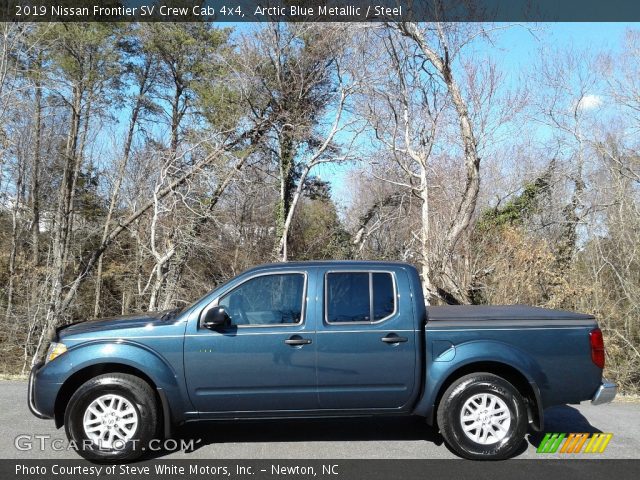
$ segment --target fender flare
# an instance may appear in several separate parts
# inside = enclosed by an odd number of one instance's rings
[[[118,339],[118,341],[108,340],[95,340],[70,347],[66,353],[47,365],[40,373],[40,379],[45,382],[57,383],[61,386],[56,396],[56,405],[66,383],[76,375],[95,367],[107,364],[112,365],[121,365],[140,371],[150,379],[153,383],[161,403],[160,407],[164,416],[165,435],[168,434],[167,428],[168,424],[181,423],[184,418],[185,406],[189,404],[183,385],[180,385],[179,377],[166,359],[156,352],[145,345],[129,340]]]
[[[512,345],[503,342],[492,340],[474,340],[456,345],[452,345],[450,349],[433,359],[427,350],[425,385],[423,396],[418,402],[414,410],[414,414],[426,417],[428,423],[432,425],[439,397],[443,392],[443,388],[453,376],[457,376],[460,371],[474,364],[502,364],[518,372],[529,385],[533,393],[538,421],[533,423],[534,429],[543,426],[543,403],[540,390],[548,384],[547,378],[537,361],[528,353]]]

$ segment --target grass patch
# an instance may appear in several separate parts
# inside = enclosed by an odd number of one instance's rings
[[[28,378],[28,375],[16,374],[14,374],[0,373],[0,380],[25,380],[25,382]]]

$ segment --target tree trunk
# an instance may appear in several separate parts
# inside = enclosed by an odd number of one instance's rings
[[[62,179],[55,219],[52,250],[51,287],[48,306],[43,329],[38,344],[38,348],[34,357],[34,362],[38,359],[47,339],[52,338],[55,325],[59,322],[62,312],[62,299],[67,252],[71,213],[75,182],[76,164],[80,161],[77,155],[77,148],[81,117],[81,108],[84,91],[81,85],[75,85],[73,89],[73,97],[70,112],[70,125],[64,154],[64,163]]]
[[[39,74],[41,66],[41,59],[39,58],[36,66],[38,73],[36,77],[34,86],[35,90],[34,146],[33,151],[33,159],[31,175],[31,186],[30,190],[32,214],[31,235],[32,240],[31,245],[31,249],[32,265],[37,266],[39,262],[39,240],[40,218],[40,176],[42,121],[42,87]]]
[[[565,224],[562,227],[557,249],[557,253],[558,263],[563,270],[568,269],[572,261],[575,254],[578,234],[577,230],[581,217],[581,212],[583,205],[583,197],[586,186],[584,179],[584,143],[582,135],[581,123],[577,112],[574,116],[576,123],[575,128],[573,133],[578,143],[577,150],[575,171],[570,174],[570,178],[574,185],[574,187],[570,201],[563,210]]]
[[[162,259],[158,260],[155,267],[155,280],[152,286],[150,298],[148,307],[148,311],[154,311],[158,310],[159,298],[161,290],[169,272],[168,269],[168,263],[176,251],[172,249],[165,253]],[[166,307],[162,306],[164,310]]]
[[[296,186],[295,185],[295,165],[294,161],[295,151],[291,135],[286,132],[287,127],[285,126],[279,137],[279,159],[280,181],[280,196],[277,207],[276,214],[276,237],[278,240],[276,244],[276,252],[280,261],[287,261],[288,234],[285,230],[286,221],[293,204]],[[284,243],[281,242],[284,238]]]
[[[176,249],[172,246],[172,251],[170,255],[165,254],[156,256],[157,262],[154,267],[156,272],[156,277],[148,307],[149,312],[158,310],[160,299],[160,292],[166,279],[170,276],[175,279],[177,275],[172,259]],[[184,105],[181,109],[180,104],[184,90],[180,83],[178,78],[174,78],[175,86],[174,96],[172,104],[171,127],[169,154],[169,161],[173,162],[176,158],[179,142],[179,132],[180,124],[184,115]],[[169,244],[174,245],[176,238],[176,225],[169,235]],[[169,302],[166,295],[162,304],[166,306]],[[171,196],[176,197],[176,193],[171,191]],[[163,263],[159,263],[161,257]],[[170,213],[175,217],[174,212]]]
[[[147,84],[151,65],[147,62],[141,78],[139,90],[134,107],[131,114],[128,131],[123,148],[122,158],[118,170],[115,183],[110,198],[108,210],[104,225],[101,243],[105,242],[109,233],[110,225],[117,202],[129,159],[138,118],[143,105],[144,95],[147,89]],[[102,254],[97,263],[94,308],[94,318],[98,317],[100,313],[100,305],[102,281],[103,259]]]
[[[12,209],[11,248],[9,258],[9,276],[7,290],[7,304],[5,314],[7,318],[10,316],[12,308],[16,270],[16,259],[18,247],[19,225],[18,219],[21,200],[21,193],[23,185],[24,167],[24,163],[20,154],[19,156],[17,168],[16,188],[14,202]]]
[[[421,201],[421,213],[420,250],[420,265],[422,285],[425,304],[429,306],[433,293],[431,282],[430,253],[429,245],[430,225],[430,221],[429,200],[428,196],[429,192],[427,180],[427,169],[422,165],[420,172],[420,179],[419,194]]]
[[[456,111],[459,123],[460,137],[463,145],[466,179],[464,191],[456,212],[446,234],[444,249],[441,262],[443,266],[440,272],[443,276],[451,272],[451,260],[453,256],[458,242],[464,232],[468,230],[475,210],[479,192],[480,178],[480,161],[473,127],[466,102],[452,73],[444,34],[440,31],[440,39],[444,53],[443,57],[439,56],[427,43],[422,32],[416,24],[410,22],[399,25],[400,32],[414,41],[420,49],[429,63],[438,71],[446,86]]]
[[[307,163],[302,172],[298,181],[298,185],[295,189],[286,213],[282,227],[282,231],[279,236],[278,247],[277,251],[280,261],[284,262],[288,261],[288,237],[294,215],[302,194],[306,180],[311,170],[319,164],[342,160],[346,158],[346,156],[339,159],[322,158],[322,155],[327,151],[340,127],[340,123],[345,103],[349,93],[345,89],[341,89],[340,96],[333,123],[331,129],[322,143],[316,150]],[[293,150],[291,152],[293,156]]]
[[[318,164],[323,162],[312,162],[305,167],[300,177],[298,185],[293,194],[289,207],[282,229],[278,244],[279,261],[284,262],[288,261],[288,237],[294,215],[302,195],[306,179],[313,168]]]
[[[80,114],[80,120],[78,126],[78,141],[73,155],[76,159],[74,164],[68,209],[68,224],[66,238],[66,243],[64,247],[64,254],[63,263],[66,267],[68,263],[68,257],[74,232],[74,224],[76,217],[75,207],[77,183],[81,170],[85,147],[87,142],[87,138],[92,109],[93,95],[90,93],[85,103],[84,114]],[[80,135],[80,126],[82,126],[82,132]]]

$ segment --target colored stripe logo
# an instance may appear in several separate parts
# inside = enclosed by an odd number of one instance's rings
[[[591,435],[588,433],[547,433],[540,443],[536,451],[538,453],[548,454],[559,453],[566,454],[589,453],[603,453],[614,435],[610,433],[595,433]]]

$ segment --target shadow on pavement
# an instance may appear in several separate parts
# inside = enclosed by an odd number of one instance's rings
[[[329,442],[361,441],[424,440],[439,446],[444,443],[441,435],[433,428],[425,424],[424,419],[417,417],[385,417],[381,418],[356,418],[234,421],[206,422],[188,424],[176,430],[172,436],[179,443],[181,439],[187,442],[193,439],[194,449],[184,452],[188,454],[208,445],[230,443],[263,443],[324,441]],[[598,433],[602,431],[595,427],[575,408],[564,405],[545,410],[545,431],[529,433],[513,456],[518,457],[528,450],[528,443],[537,448],[546,432],[571,433]],[[172,452],[162,450],[151,452],[141,460],[164,457]]]
[[[201,440],[195,444],[195,448],[184,453],[190,453],[210,444],[236,443],[334,441],[424,440],[440,445],[444,442],[437,430],[426,425],[424,419],[416,417],[385,417],[379,418],[308,419],[300,420],[259,420],[228,422],[205,422],[188,424],[175,431],[171,438],[188,441],[192,439]],[[146,458],[161,458],[172,452],[158,451],[149,454]]]
[[[590,424],[588,420],[575,408],[567,405],[548,408],[544,413],[544,430],[541,432],[534,432],[529,434],[527,439],[530,444],[537,448],[546,433],[601,433],[602,431]]]

